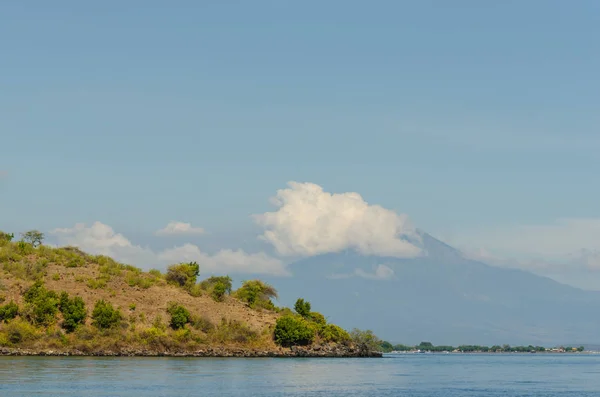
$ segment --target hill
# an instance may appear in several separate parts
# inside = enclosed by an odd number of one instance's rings
[[[510,343],[514,344],[551,346],[565,344],[587,344],[600,342],[600,320],[597,315],[600,308],[600,296],[597,292],[581,290],[525,271],[495,267],[466,258],[461,252],[421,231],[420,246],[426,254],[417,258],[405,259],[360,255],[351,251],[303,259],[289,266],[294,274],[293,280],[279,280],[282,291],[281,298],[284,303],[298,294],[300,285],[311,285],[311,300],[326,312],[332,314],[331,320],[343,326],[348,324],[367,325],[378,335],[395,343],[416,344],[425,341],[449,345],[472,344],[490,345]]]
[[[272,286],[259,280],[246,281],[238,290],[232,291],[232,279],[226,276],[211,278],[198,282],[199,265],[195,263],[175,264],[164,274],[157,270],[146,272],[132,266],[119,263],[108,257],[89,255],[74,247],[52,248],[41,244],[41,239],[12,242],[12,235],[0,232],[0,343],[1,354],[86,354],[103,355],[124,354],[131,355],[266,356],[310,355],[315,356],[371,356],[374,344],[360,338],[370,334],[358,331],[350,334],[333,324],[328,324],[320,313],[307,311],[301,315],[286,308],[278,308],[271,301],[278,293]]]

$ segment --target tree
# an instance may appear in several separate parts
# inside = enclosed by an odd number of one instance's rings
[[[171,316],[170,324],[171,328],[177,330],[183,328],[190,320],[190,313],[186,308],[173,302],[168,305],[167,311]]]
[[[57,295],[54,291],[50,291],[46,289],[41,281],[37,281],[24,292],[24,300],[26,303],[24,310],[25,315],[33,324],[40,325],[51,325],[55,320],[58,309],[59,300]]]
[[[298,298],[296,302],[294,308],[297,313],[301,316],[305,318],[309,316],[311,310],[311,306],[310,302],[306,301],[302,298]]]
[[[277,319],[274,331],[274,338],[276,343],[283,346],[302,345],[307,345],[313,342],[316,332],[314,326],[302,318],[296,316],[286,315],[288,316],[283,316]]]
[[[122,315],[119,310],[114,308],[111,303],[101,299],[96,302],[94,309],[92,313],[93,325],[100,329],[108,329],[114,327],[119,324],[122,318]]]
[[[169,266],[167,271],[166,280],[170,283],[178,285],[185,288],[189,290],[193,286],[194,286],[199,275],[199,265],[195,262],[190,262],[188,263],[182,263],[174,265]]]
[[[18,305],[13,301],[3,306],[0,306],[0,321],[5,320],[3,321],[7,322],[12,319],[13,319],[18,315],[19,309]]]
[[[278,296],[276,289],[270,285],[260,280],[250,280],[248,281],[244,281],[241,287],[236,291],[235,296],[239,299],[247,303],[251,308],[260,307],[273,310],[274,306],[270,298],[277,298]]]
[[[41,245],[44,239],[44,234],[41,232],[37,230],[31,230],[24,233],[22,233],[22,237],[23,241],[29,243],[34,247]]]
[[[14,234],[12,233],[7,233],[0,231],[0,241],[4,241],[11,242],[14,238]]]
[[[379,351],[381,342],[379,338],[370,330],[363,331],[355,328],[351,331],[350,336],[352,341],[356,346],[359,350],[361,356],[369,356],[371,352]]]
[[[382,341],[380,345],[381,351],[386,352],[390,352],[394,350],[394,346],[389,342],[387,341]]]
[[[76,330],[79,325],[84,324],[87,315],[84,300],[80,297],[69,298],[69,294],[63,291],[60,296],[59,307],[63,317],[62,327],[68,332],[72,332]]]

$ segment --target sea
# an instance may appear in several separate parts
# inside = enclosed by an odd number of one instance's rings
[[[0,357],[0,397],[63,396],[91,397],[96,396],[146,397],[171,396],[366,396],[462,397],[521,396],[535,397],[572,396],[600,396],[600,355],[568,354],[393,354],[378,358],[249,358],[96,358],[74,357]]]

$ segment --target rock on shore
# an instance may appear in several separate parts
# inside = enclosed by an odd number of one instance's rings
[[[122,349],[117,351],[109,350],[101,350],[90,352],[84,352],[77,350],[45,350],[10,348],[4,347],[0,348],[0,356],[73,356],[106,357],[248,357],[329,357],[333,358],[368,357],[383,357],[381,352],[367,352],[357,348],[338,345],[316,345],[307,347],[294,346],[277,350],[265,350],[242,348],[216,347],[210,347],[193,351],[163,351],[148,349]]]

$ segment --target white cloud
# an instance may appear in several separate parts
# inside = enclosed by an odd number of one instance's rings
[[[205,229],[198,227],[194,227],[189,223],[180,222],[172,221],[168,223],[166,227],[155,232],[155,234],[159,236],[176,235],[184,235],[205,234]]]
[[[363,254],[400,257],[414,257],[421,253],[421,249],[402,238],[408,236],[419,239],[414,229],[409,223],[407,217],[377,205],[370,205],[357,193],[352,192],[337,194],[326,193],[319,185],[308,183],[288,182],[289,188],[278,191],[272,202],[279,207],[277,211],[255,215],[255,221],[265,229],[262,239],[272,244],[280,255],[289,255],[310,256],[352,248]]]
[[[395,273],[391,268],[385,265],[379,264],[375,269],[375,273],[370,273],[366,272],[361,269],[355,269],[355,273],[357,276],[369,279],[382,280],[386,280],[390,279],[394,277]]]
[[[237,272],[246,273],[282,275],[289,275],[289,273],[281,261],[264,253],[249,254],[241,250],[232,250],[228,249],[222,250],[211,256],[201,251],[197,246],[190,244],[185,245],[166,250],[160,253],[159,257],[163,262],[170,263],[194,261],[198,262],[201,266],[201,270],[211,273],[233,273]]]
[[[120,261],[145,268],[160,267],[170,264],[185,261],[197,261],[201,267],[201,272],[208,273],[243,273],[287,275],[288,271],[280,260],[271,257],[264,253],[249,253],[239,250],[235,251],[227,249],[219,251],[212,255],[202,252],[198,246],[187,244],[158,252],[134,244],[123,235],[115,232],[111,227],[100,222],[96,222],[89,227],[82,223],[77,224],[72,228],[66,228],[54,229],[51,233],[57,240],[60,245],[74,245],[91,254],[100,254],[110,256]]]
[[[138,265],[154,265],[155,255],[151,250],[134,244],[121,234],[115,232],[111,227],[100,222],[95,222],[89,227],[82,223],[78,223],[72,228],[60,228],[52,230],[51,234],[55,236],[59,245],[68,245],[75,246],[86,252],[96,255],[106,255],[127,263]]]

